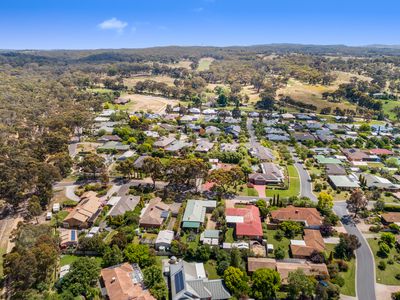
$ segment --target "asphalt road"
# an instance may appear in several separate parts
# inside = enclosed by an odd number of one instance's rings
[[[341,218],[344,227],[348,233],[357,236],[362,246],[356,250],[356,258],[357,266],[356,277],[357,275],[356,281],[357,297],[361,300],[373,300],[377,299],[375,289],[375,265],[373,256],[367,242],[359,230],[349,216],[346,206],[347,206],[345,202],[335,202],[334,209],[335,213]]]

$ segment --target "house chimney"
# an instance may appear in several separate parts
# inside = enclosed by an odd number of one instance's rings
[[[295,213],[298,214],[299,212],[299,210],[295,210]]]
[[[114,283],[116,280],[116,278],[114,277],[111,278],[111,283]]]

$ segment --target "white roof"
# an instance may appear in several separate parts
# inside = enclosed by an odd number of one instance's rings
[[[115,196],[111,197],[107,203],[107,205],[113,206],[117,204],[121,199],[121,197],[120,197]]]
[[[170,230],[161,230],[158,234],[155,242],[156,244],[161,243],[171,244],[171,243],[174,238],[174,231]]]
[[[302,246],[306,246],[306,244],[304,240],[290,240],[291,245]]]
[[[226,216],[226,222],[229,223],[243,223],[244,221],[244,217],[242,216]]]
[[[196,275],[198,280],[199,279],[205,278],[207,277],[206,274],[204,267],[204,264],[202,263],[195,263]]]
[[[272,244],[267,244],[267,249],[273,250],[274,249],[274,245]]]

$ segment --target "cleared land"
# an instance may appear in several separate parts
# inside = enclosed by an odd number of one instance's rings
[[[136,83],[140,81],[148,80],[152,80],[157,82],[169,84],[167,85],[172,86],[174,85],[174,80],[172,77],[164,75],[151,76],[142,75],[144,76],[137,76],[129,78],[125,78],[124,80],[124,84],[129,88],[131,88],[135,87]]]
[[[167,105],[169,104],[173,106],[177,105],[179,101],[165,98],[164,97],[148,95],[136,94],[128,94],[122,96],[131,100],[128,104],[118,107],[121,109],[125,109],[129,111],[150,111],[156,113],[160,113],[164,112]]]
[[[356,109],[355,105],[347,102],[331,103],[326,100],[322,99],[322,93],[327,92],[332,92],[337,89],[337,85],[335,84],[329,86],[315,85],[310,85],[294,79],[289,79],[288,83],[284,88],[278,89],[277,93],[278,97],[285,96],[289,96],[295,100],[300,101],[307,104],[311,104],[316,106],[318,110],[328,107],[338,107],[341,109]]]
[[[199,71],[205,71],[209,69],[211,64],[214,60],[214,58],[208,57],[206,58],[201,58],[199,62],[199,65],[197,69]]]

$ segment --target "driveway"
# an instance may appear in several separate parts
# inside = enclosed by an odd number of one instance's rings
[[[295,151],[293,147],[290,147],[289,149],[292,155],[293,159],[295,163],[294,164],[298,172],[300,179],[300,196],[303,197],[307,197],[313,201],[315,202],[319,200],[317,198],[315,195],[312,190],[313,190],[310,176],[309,176],[308,172],[305,168],[305,166],[301,163],[299,163],[299,159],[298,158],[294,156]]]
[[[356,269],[356,287],[357,295],[358,299],[367,300],[373,300],[377,299],[375,292],[375,265],[373,255],[366,240],[353,222],[348,218],[349,214],[346,207],[347,206],[345,202],[335,202],[334,206],[334,210],[337,215],[341,218],[343,225],[348,233],[357,236],[362,246],[356,250],[356,260],[357,264]]]
[[[258,196],[261,198],[266,198],[266,186],[264,185],[254,185],[254,189],[258,192]]]

